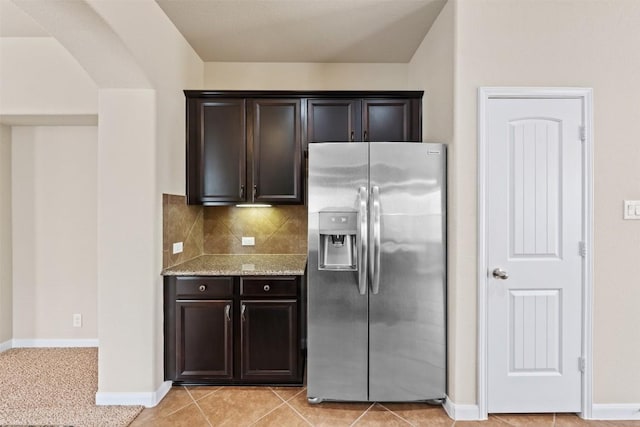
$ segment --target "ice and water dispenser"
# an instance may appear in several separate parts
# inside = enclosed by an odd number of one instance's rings
[[[326,209],[319,212],[319,270],[357,271],[356,243],[357,229],[357,211],[348,209]]]

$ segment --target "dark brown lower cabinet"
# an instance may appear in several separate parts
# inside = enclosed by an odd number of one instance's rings
[[[176,347],[177,365],[176,380],[187,380],[192,378],[233,379],[233,326],[231,315],[232,300],[212,301],[178,301],[176,303]]]
[[[301,276],[226,277],[184,276],[165,276],[164,282],[165,379],[181,384],[301,384],[303,379],[303,357],[301,326]]]
[[[297,302],[293,300],[275,300],[269,301],[241,300],[241,322],[242,360],[241,379],[255,381],[278,381],[284,380],[295,381],[298,375],[297,326]]]

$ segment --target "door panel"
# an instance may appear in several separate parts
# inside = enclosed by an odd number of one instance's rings
[[[582,105],[580,99],[490,99],[488,106],[487,138],[488,144],[487,202],[488,324],[488,412],[578,412],[581,408],[581,375],[578,362],[581,355],[582,261],[579,248],[582,237],[582,147],[579,130],[582,123]],[[508,273],[507,279],[494,278],[492,271],[499,267]]]
[[[202,301],[176,301],[176,347],[177,355],[176,380],[187,380],[195,378],[218,379],[231,379],[233,375],[233,359],[232,346],[233,334],[231,316],[232,300],[204,300]]]
[[[307,142],[336,142],[361,141],[361,101],[357,99],[308,99],[307,104]]]
[[[363,101],[363,141],[412,141],[411,122],[411,100],[405,99],[396,100],[392,99],[376,100],[367,99]]]
[[[253,141],[252,149],[253,167],[252,183],[253,201],[257,203],[268,203],[272,202],[291,203],[302,201],[301,176],[302,169],[301,164],[301,101],[297,99],[280,99],[276,100],[253,100],[250,105],[253,117],[252,137]]]
[[[187,147],[188,171],[187,184],[189,203],[242,202],[245,196],[243,190],[246,184],[245,120],[245,101],[236,99],[204,100],[194,99],[189,101],[189,139]]]
[[[444,244],[445,226],[445,156],[444,145],[434,144],[370,143],[371,187],[379,186],[380,216],[380,281],[377,295],[373,283],[369,296],[370,338],[369,401],[405,401],[444,398],[446,369],[445,280],[445,248]],[[375,225],[373,219],[370,223],[370,247],[375,244],[373,234]]]
[[[368,329],[367,296],[359,293],[356,271],[318,271],[319,223],[319,211],[326,208],[357,209],[358,187],[367,186],[368,166],[368,144],[314,143],[309,145],[308,254],[308,330],[307,393],[309,397],[324,399],[366,401],[367,397],[367,373]]]
[[[241,339],[242,343],[241,366],[241,378],[246,380],[263,381],[288,379],[292,381],[296,379],[298,363],[297,301],[293,300],[241,300]]]

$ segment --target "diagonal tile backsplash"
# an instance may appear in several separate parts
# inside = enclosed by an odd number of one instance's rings
[[[163,194],[163,269],[176,265],[200,255],[203,253],[203,208],[200,206],[186,205],[186,197],[182,196]],[[183,253],[172,254],[172,244],[178,242],[183,242]]]
[[[303,205],[285,205],[266,208],[239,208],[231,206],[205,207],[194,205],[187,205],[185,196],[163,194],[163,268],[168,268],[203,254],[307,254],[307,207]],[[172,245],[176,242],[183,242],[184,246],[183,253],[172,255]],[[255,238],[255,246],[241,246],[242,236]]]
[[[276,206],[267,208],[204,207],[204,253],[209,254],[305,254],[307,250],[307,213],[306,206],[300,205]],[[242,236],[255,238],[255,246],[241,246]]]

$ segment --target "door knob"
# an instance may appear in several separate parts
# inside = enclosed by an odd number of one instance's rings
[[[494,278],[504,280],[508,279],[509,276],[507,272],[498,267],[493,270],[492,274]]]

